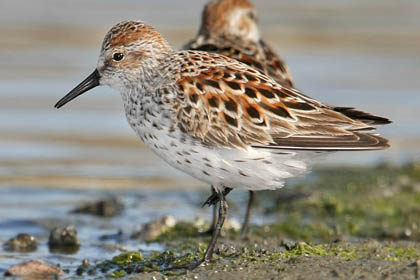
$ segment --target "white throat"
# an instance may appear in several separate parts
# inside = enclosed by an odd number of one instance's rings
[[[231,12],[230,20],[229,22],[230,26],[229,30],[232,30],[234,35],[244,39],[245,41],[249,41],[258,42],[260,39],[260,33],[258,27],[254,22],[250,23],[249,22],[248,28],[244,30],[238,27],[241,26],[243,18],[248,16],[245,14],[249,12],[249,11],[245,9],[236,9],[232,14]]]

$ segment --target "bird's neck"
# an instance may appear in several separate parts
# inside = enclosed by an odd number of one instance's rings
[[[169,106],[167,99],[168,100],[173,98],[173,91],[169,92],[166,90],[169,88],[173,88],[180,70],[179,63],[176,59],[176,53],[173,52],[168,54],[164,57],[154,60],[152,60],[143,65],[143,67],[138,69],[137,80],[120,90],[126,113],[131,125],[133,120],[144,119],[149,112],[154,112],[158,103],[163,105],[160,107],[166,107],[162,104],[164,103]]]

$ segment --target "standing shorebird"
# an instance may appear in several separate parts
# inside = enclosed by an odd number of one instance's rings
[[[212,0],[205,7],[202,14],[202,20],[198,35],[184,46],[184,49],[212,52],[224,55],[237,60],[248,65],[272,78],[279,84],[286,87],[293,87],[294,85],[292,77],[287,66],[284,61],[261,37],[258,25],[258,19],[255,7],[249,0]],[[330,106],[331,109],[344,114],[353,119],[356,119],[366,123],[376,125],[390,123],[387,119],[374,116],[346,107],[336,107]],[[255,194],[254,191],[250,190],[246,212],[241,231],[244,235],[247,231],[251,209]],[[216,212],[214,210],[213,215],[212,230],[217,222]]]
[[[206,51],[221,54],[237,60],[246,64],[269,76],[282,86],[293,87],[292,77],[285,63],[265,41],[261,39],[256,10],[253,4],[247,0],[212,0],[205,6],[202,14],[201,25],[197,36],[183,47],[183,49],[190,50]],[[255,194],[254,191],[250,190],[246,212],[241,231],[242,235],[246,234],[248,226]],[[213,218],[211,228],[209,232],[213,231],[217,222],[217,205],[213,205]],[[213,187],[211,192],[215,193]]]
[[[205,51],[221,54],[240,61],[269,76],[281,85],[289,87],[294,87],[292,77],[286,64],[274,50],[261,38],[256,11],[254,5],[248,0],[211,0],[205,7],[202,14],[201,25],[197,36],[185,45],[183,49]]]
[[[174,51],[162,36],[153,28],[139,21],[126,21],[116,25],[107,33],[102,46],[97,66],[94,72],[58,102],[54,107],[59,108],[85,92],[99,85],[107,85],[120,91],[128,121],[139,137],[146,144],[159,156],[174,167],[214,187],[216,195],[210,198],[207,203],[219,202],[218,220],[203,259],[192,264],[189,269],[211,260],[216,242],[227,214],[228,207],[225,196],[229,189],[264,190],[282,188],[285,179],[305,173],[311,160],[318,155],[330,151],[374,150],[388,148],[388,140],[369,133],[374,127],[339,113],[291,88],[281,86],[272,79],[245,64],[221,55],[196,51]]]

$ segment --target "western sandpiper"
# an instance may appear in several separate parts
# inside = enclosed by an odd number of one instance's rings
[[[352,119],[334,110],[292,88],[280,85],[272,78],[247,65],[222,55],[197,51],[174,51],[163,37],[153,28],[139,21],[125,21],[114,26],[105,36],[96,70],[58,102],[54,107],[59,108],[85,92],[99,85],[107,85],[120,91],[128,121],[139,137],[146,144],[159,156],[174,167],[214,187],[216,194],[206,202],[211,203],[220,200],[217,224],[203,258],[187,267],[193,268],[212,259],[214,248],[227,214],[228,206],[224,195],[231,189],[260,190],[276,189],[283,186],[284,180],[306,172],[313,158],[328,151],[362,151],[388,148],[388,141],[378,135],[369,133],[374,127],[361,121]]]
[[[261,38],[258,26],[258,19],[254,5],[249,0],[212,0],[205,7],[202,14],[202,20],[198,35],[184,46],[184,49],[205,51],[210,52],[219,53],[247,64],[271,77],[278,83],[285,86],[293,87],[293,82],[292,77],[286,64],[268,44]]]
[[[202,14],[202,22],[196,37],[185,45],[184,49],[204,51],[218,53],[240,61],[269,76],[282,86],[293,87],[293,81],[289,69],[285,63],[269,44],[261,38],[255,6],[248,0],[212,0],[205,7]],[[331,109],[343,113],[351,118],[377,125],[390,123],[387,119],[374,116],[346,107],[337,107],[331,106]],[[249,191],[249,197],[245,216],[242,228],[242,234],[246,234],[248,225],[253,201],[255,195],[253,191]],[[211,232],[217,221],[217,216],[214,210]]]

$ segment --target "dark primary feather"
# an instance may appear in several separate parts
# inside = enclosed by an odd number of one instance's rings
[[[254,146],[257,148],[268,148],[285,149],[308,150],[331,151],[352,151],[375,150],[389,148],[388,140],[377,135],[367,133],[355,132],[350,135],[337,136],[331,137],[318,137],[314,136],[309,139],[300,137],[280,138],[274,138],[275,144],[263,147],[259,146]]]
[[[334,111],[339,112],[343,114],[352,119],[358,120],[370,125],[383,125],[393,123],[389,119],[373,115],[372,114],[357,110],[351,107],[334,107]]]

